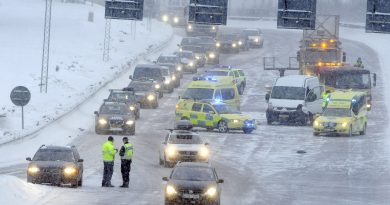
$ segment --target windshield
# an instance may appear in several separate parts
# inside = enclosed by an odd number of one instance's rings
[[[133,78],[136,79],[149,79],[160,80],[162,76],[159,68],[136,68],[134,72],[134,74]]]
[[[161,69],[161,72],[163,76],[169,76],[169,69]]]
[[[178,61],[176,57],[172,57],[160,56],[157,61],[157,62],[162,63],[169,63],[173,64],[177,62]]]
[[[108,99],[110,100],[119,101],[126,101],[134,99],[134,95],[131,95],[127,93],[122,92],[118,93],[113,93],[115,92],[111,93]]]
[[[214,42],[215,43],[213,38],[205,37],[200,37],[201,41],[200,40],[200,44],[213,44],[214,46]]]
[[[330,108],[326,109],[323,113],[322,116],[337,117],[349,117],[351,116],[351,112],[350,109],[344,108]]]
[[[184,58],[191,59],[193,58],[193,54],[189,52],[178,52],[180,53],[176,53],[180,58]]]
[[[274,86],[272,90],[272,93],[271,98],[276,99],[282,99],[299,100],[304,100],[305,98],[305,89],[301,87],[294,87],[278,86]]]
[[[209,71],[205,72],[206,75],[211,76],[228,76],[228,71]]]
[[[73,155],[71,150],[63,150],[45,149],[40,149],[35,155],[33,158],[33,161],[60,161],[73,162],[74,160]]]
[[[216,104],[218,105],[214,105],[214,107],[220,115],[221,114],[241,114],[241,112],[236,108],[226,104]]]
[[[197,46],[183,46],[182,49],[187,51],[191,51],[195,53],[203,53],[204,51],[205,50],[201,47]]]
[[[133,83],[130,83],[129,87],[134,89],[134,91],[149,91],[151,90],[153,85],[154,85],[154,83],[148,82],[147,83],[143,83],[139,82],[135,83],[131,82]]]
[[[199,135],[185,134],[172,134],[171,136],[170,134],[169,143],[172,144],[203,144],[203,142],[200,136]]]
[[[327,85],[340,89],[367,89],[371,88],[371,79],[370,74],[350,74],[350,73],[346,75],[338,74],[334,79],[330,78],[326,80],[326,85]]]
[[[200,39],[196,38],[183,38],[181,42],[181,45],[191,45],[198,44],[200,41]]]
[[[194,99],[205,100],[209,100],[213,99],[214,90],[213,89],[199,88],[188,88],[185,92],[183,96],[181,97],[184,99]]]
[[[171,178],[175,180],[198,181],[214,181],[216,180],[213,173],[212,169],[204,167],[178,167],[176,168],[175,168],[172,174]]]
[[[100,114],[104,114],[117,115],[127,114],[129,111],[127,106],[123,104],[117,105],[103,105],[101,109]]]

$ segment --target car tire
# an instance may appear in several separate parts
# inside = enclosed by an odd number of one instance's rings
[[[78,186],[81,187],[83,186],[83,176],[81,176],[79,181],[78,182]]]
[[[174,204],[166,200],[164,201],[164,205],[174,205]]]
[[[271,114],[270,115],[267,111],[266,113],[267,125],[272,125],[273,121]]]
[[[363,127],[363,129],[360,133],[360,135],[365,135],[366,133],[367,123],[365,123]]]
[[[253,129],[243,129],[243,132],[246,134],[251,134],[253,131]]]
[[[239,87],[239,95],[243,95],[245,87],[242,83],[241,83]]]
[[[159,99],[163,98],[164,95],[163,92],[159,92],[159,97],[157,98],[161,98]]]
[[[160,155],[159,157],[159,163],[160,167],[162,165],[164,165],[163,159],[162,161]]]
[[[209,132],[211,132],[215,129],[213,128],[209,128],[211,127],[205,129]]]
[[[317,132],[313,132],[313,136],[319,136],[319,133]]]
[[[218,131],[221,133],[227,133],[228,131],[228,126],[226,121],[222,120],[218,123]]]
[[[78,180],[77,179],[72,183],[71,184],[72,189],[73,188],[77,188],[78,186]]]
[[[351,137],[352,137],[353,134],[352,129],[352,127],[353,129],[352,124],[349,129],[349,131],[348,136]]]
[[[157,101],[151,106],[153,108],[151,109],[156,109],[160,106],[159,105]]]

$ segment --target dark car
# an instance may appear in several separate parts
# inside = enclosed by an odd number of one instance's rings
[[[135,135],[135,117],[133,111],[131,111],[129,107],[126,103],[116,102],[104,102],[101,106],[99,110],[94,112],[95,116],[95,130],[96,134],[115,133],[121,133],[131,135]]]
[[[217,34],[219,29],[218,26],[214,25],[200,24],[187,24],[186,28],[186,32],[187,36],[194,36],[205,35],[215,37]]]
[[[163,84],[165,80],[161,71],[161,66],[154,64],[140,64],[135,67],[134,73],[130,77],[131,80],[152,80],[159,84],[159,98],[163,97]]]
[[[209,163],[193,162],[179,162],[173,169],[169,178],[165,177],[164,176],[163,180],[168,182],[164,188],[165,201],[165,205],[184,204],[193,204],[216,205],[220,205],[221,188],[220,184],[224,182],[223,180],[218,178],[215,168],[211,167]]]
[[[130,89],[121,89],[123,90],[117,89],[112,89],[111,88],[109,97],[104,101],[111,102],[121,102],[126,103],[129,107],[131,111],[133,111],[134,114],[136,119],[139,119],[140,117],[140,102],[138,101],[134,91]]]
[[[240,39],[238,35],[232,34],[223,34],[219,36],[218,36],[216,40],[217,41],[216,45],[218,49],[218,51],[226,53],[229,52],[239,53],[240,51],[240,47],[239,43]]]
[[[192,73],[197,73],[197,63],[196,58],[193,52],[191,51],[179,51],[174,53],[174,55],[178,56],[180,59],[180,60],[183,70],[184,71]]]
[[[176,88],[180,86],[180,77],[181,79],[183,75],[182,72],[182,67],[180,63],[180,59],[178,56],[174,55],[160,55],[156,62],[155,63],[161,66],[163,66],[168,67],[170,72],[172,76],[170,77],[173,82],[173,84]]]
[[[31,183],[38,184],[46,183],[56,185],[69,184],[75,188],[82,185],[83,181],[83,159],[81,159],[76,147],[72,146],[65,146],[67,147],[59,146],[48,146],[42,145],[35,154],[33,158],[27,157],[26,159],[29,163],[27,169],[27,182]]]
[[[196,63],[198,67],[203,67],[206,63],[206,51],[202,46],[198,45],[189,45],[185,46],[181,46],[181,51],[191,51],[195,55]]]
[[[134,80],[128,85],[127,89],[130,89],[134,91],[136,97],[138,102],[140,102],[141,108],[151,108],[156,109],[158,106],[158,96],[160,92],[161,88],[159,87],[160,85],[151,80]]]
[[[246,29],[242,31],[241,35],[248,39],[249,44],[253,49],[253,47],[258,48],[259,48],[263,47],[264,39],[262,33],[260,29]]]
[[[219,64],[219,53],[217,50],[216,45],[216,41],[214,38],[207,36],[199,36],[200,42],[197,44],[200,46],[206,51],[206,64]]]

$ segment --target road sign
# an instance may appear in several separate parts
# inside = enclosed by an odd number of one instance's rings
[[[188,22],[190,23],[197,24],[220,25],[226,25],[227,21],[227,16],[228,0],[190,0],[189,11],[189,17]]]
[[[367,0],[367,4],[366,23],[366,32],[373,33],[390,33],[390,1],[380,0]]]
[[[12,102],[17,106],[21,106],[22,108],[22,129],[24,129],[24,106],[26,106],[29,102],[31,98],[31,94],[29,90],[26,87],[20,86],[16,87],[11,91],[10,97]]]
[[[133,20],[138,20],[142,21],[143,18],[143,14],[144,0],[106,0],[105,5],[105,18],[108,19],[114,19]]]
[[[316,11],[316,6],[317,0],[279,0],[278,5],[278,9],[277,26],[278,28],[295,29],[315,29]]]

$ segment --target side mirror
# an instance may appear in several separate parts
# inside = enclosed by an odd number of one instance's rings
[[[78,159],[77,163],[78,162],[84,162],[84,160],[82,159]]]
[[[27,161],[31,161],[33,160],[29,157],[27,157],[26,159]]]
[[[131,79],[132,81],[133,77],[132,74],[131,76],[130,74],[129,79]]]
[[[346,52],[343,52],[342,61],[345,62],[346,62],[347,56],[346,57]]]
[[[377,83],[377,75],[375,72],[373,75],[373,86],[376,87]]]
[[[168,177],[163,177],[162,180],[164,181],[168,181]]]
[[[97,115],[99,114],[98,111],[94,111],[94,114]]]
[[[224,183],[224,180],[222,179],[220,179],[216,182],[219,183]]]
[[[265,98],[266,102],[269,102],[270,96],[270,94],[268,93],[266,93]]]

